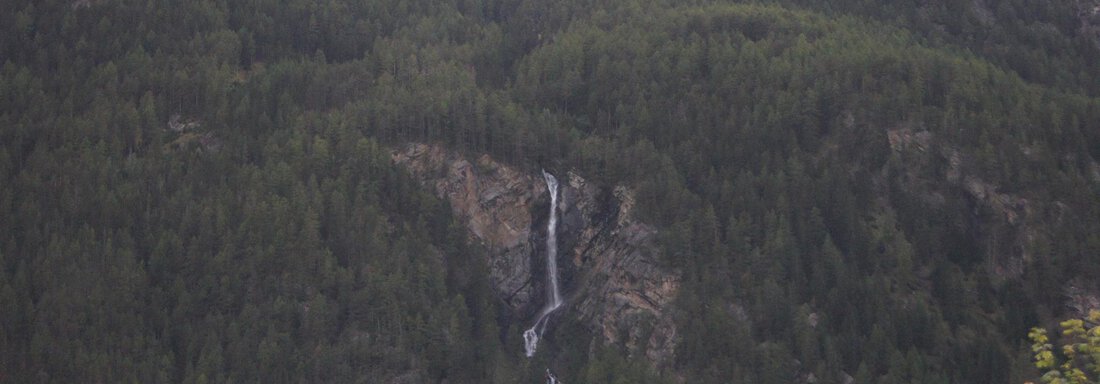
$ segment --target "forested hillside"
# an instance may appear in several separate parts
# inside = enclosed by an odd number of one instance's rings
[[[867,1],[462,0],[272,1],[0,0],[0,382],[313,382],[538,383],[548,366],[566,383],[637,382],[744,383],[995,383],[1037,380],[1026,330],[1082,314],[1100,295],[1100,3],[1085,1],[950,0],[945,2]],[[410,142],[434,143],[471,156],[488,155],[519,170],[574,170],[595,184],[635,189],[635,213],[658,231],[660,266],[683,274],[679,293],[671,305],[679,337],[672,364],[659,367],[618,345],[603,345],[577,322],[562,319],[553,331],[556,341],[532,359],[524,358],[516,325],[490,287],[486,249],[471,240],[451,209],[390,161],[391,150]]]

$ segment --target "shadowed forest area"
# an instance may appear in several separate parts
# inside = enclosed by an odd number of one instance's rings
[[[0,0],[0,383],[77,382],[212,382],[539,383],[548,364],[565,383],[1018,383],[1037,380],[1027,330],[1086,314],[1100,299],[1100,3],[1083,0],[864,1],[470,0],[272,1]],[[487,155],[521,170],[574,169],[597,185],[626,185],[636,191],[638,216],[658,229],[661,266],[683,274],[672,308],[680,337],[671,366],[659,367],[617,345],[605,345],[577,320],[561,320],[546,353],[527,360],[519,333],[529,324],[512,324],[490,287],[488,257],[443,202],[391,162],[391,149],[409,142],[436,143],[469,156]]]

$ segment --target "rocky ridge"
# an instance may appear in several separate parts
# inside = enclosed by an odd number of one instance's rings
[[[606,343],[624,346],[631,355],[644,356],[655,365],[663,367],[671,363],[678,338],[669,307],[679,288],[679,275],[656,264],[655,228],[640,222],[633,215],[634,198],[630,189],[620,186],[609,190],[590,183],[575,172],[568,172],[562,185],[559,213],[559,270],[566,303],[558,312],[579,320]],[[472,239],[484,245],[489,252],[490,280],[495,293],[511,310],[514,319],[521,322],[529,320],[542,305],[545,298],[545,266],[542,262],[549,197],[543,182],[535,173],[523,173],[483,155],[473,162],[439,146],[414,143],[392,152],[394,163],[405,168],[424,185],[449,202],[455,214],[466,226]]]

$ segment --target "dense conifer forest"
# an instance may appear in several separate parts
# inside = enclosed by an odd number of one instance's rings
[[[77,382],[308,382],[539,383],[548,364],[566,383],[1019,383],[1037,380],[1027,330],[1077,316],[1072,299],[1100,295],[1100,4],[1082,0],[813,1],[629,0],[328,0],[324,1],[0,0],[0,383]],[[672,366],[656,367],[614,345],[602,345],[579,323],[562,320],[550,352],[529,360],[522,355],[521,325],[511,324],[489,286],[487,256],[439,199],[390,162],[391,149],[408,142],[432,142],[471,156],[485,154],[519,169],[573,169],[600,185],[625,185],[636,190],[638,215],[660,230],[661,264],[684,274],[674,308],[680,339]]]

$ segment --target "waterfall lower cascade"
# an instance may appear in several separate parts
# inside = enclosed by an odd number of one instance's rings
[[[548,316],[562,304],[558,285],[556,226],[557,222],[558,182],[554,176],[544,170],[542,171],[551,199],[551,204],[547,232],[547,276],[549,285],[548,300],[546,305],[541,311],[534,325],[523,333],[525,343],[526,357],[533,357],[539,340],[545,330]]]

